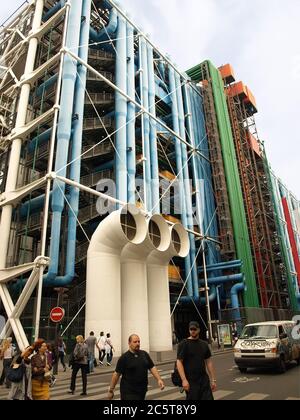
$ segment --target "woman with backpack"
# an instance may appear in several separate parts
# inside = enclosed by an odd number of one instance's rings
[[[88,346],[85,344],[83,336],[77,336],[76,341],[77,343],[73,352],[71,365],[73,370],[72,373],[70,389],[67,393],[73,394],[75,393],[76,385],[76,379],[78,371],[81,370],[82,376],[82,382],[83,390],[81,394],[82,396],[87,395],[87,384],[88,362]]]
[[[30,358],[34,350],[33,345],[27,348],[16,358],[15,363],[12,364],[7,375],[10,376],[10,371],[14,372],[15,381],[11,377],[11,387],[7,400],[32,400],[32,375],[31,362]],[[20,376],[20,380],[17,382],[17,376]]]

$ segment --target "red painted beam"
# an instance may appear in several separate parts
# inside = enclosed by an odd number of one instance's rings
[[[297,249],[296,241],[292,224],[292,221],[288,205],[287,200],[286,198],[282,198],[283,210],[284,210],[285,218],[287,225],[290,242],[294,261],[295,269],[296,269],[299,287],[300,287],[300,262]]]

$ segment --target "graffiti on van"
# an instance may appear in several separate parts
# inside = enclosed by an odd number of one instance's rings
[[[298,315],[293,318],[293,322],[297,323],[296,324],[295,327],[294,327],[292,332],[292,336],[294,340],[300,340],[300,315]]]

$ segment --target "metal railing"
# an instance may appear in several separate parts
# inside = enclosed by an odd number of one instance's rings
[[[104,129],[104,127],[107,128],[111,128],[112,126],[112,119],[110,118],[105,117],[100,120],[97,118],[85,118],[83,122],[83,130],[87,131],[90,130]]]
[[[91,100],[93,104],[105,104],[110,103],[114,101],[114,94],[105,92],[101,93],[92,93],[86,96],[85,103],[86,104],[91,104]]]
[[[98,182],[105,179],[113,179],[114,172],[111,170],[106,170],[98,173],[90,174],[82,177],[80,181],[82,185],[90,187],[97,185]]]
[[[105,142],[96,146],[91,150],[90,150],[92,146],[90,145],[88,145],[84,146],[82,151],[84,154],[83,159],[86,159],[94,157],[111,153],[113,151],[113,147],[110,142]]]

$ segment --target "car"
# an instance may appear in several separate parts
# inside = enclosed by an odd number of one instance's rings
[[[280,373],[285,373],[287,364],[295,360],[300,365],[300,339],[295,339],[293,332],[297,323],[293,321],[274,321],[270,322],[258,323],[246,325],[234,348],[234,356],[235,362],[241,373],[246,373],[248,368],[267,367],[273,367]]]

